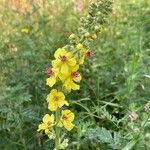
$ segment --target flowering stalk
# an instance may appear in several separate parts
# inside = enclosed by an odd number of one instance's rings
[[[68,109],[64,108],[65,106],[69,106],[68,102],[65,95],[73,90],[79,90],[80,88],[79,82],[81,81],[82,77],[79,71],[80,66],[83,64],[86,57],[91,57],[93,52],[89,48],[92,41],[97,38],[98,33],[101,31],[102,25],[106,23],[109,12],[111,12],[111,0],[98,0],[97,3],[92,3],[89,9],[89,15],[86,17],[81,19],[81,23],[78,30],[76,35],[72,33],[69,37],[70,43],[62,48],[59,48],[55,51],[54,56],[55,59],[52,62],[52,67],[47,70],[47,73],[49,77],[45,83],[50,87],[54,87],[47,96],[46,100],[48,104],[48,108],[52,113],[51,115],[47,114],[43,117],[43,123],[39,124],[38,131],[44,130],[46,135],[48,135],[49,139],[55,139],[55,150],[65,149],[68,145],[68,139],[59,140],[63,138],[60,135],[60,129],[63,127],[69,131],[74,128],[74,124],[72,123],[74,119],[74,113]],[[57,90],[61,88],[61,90]],[[55,115],[53,114],[55,111]]]

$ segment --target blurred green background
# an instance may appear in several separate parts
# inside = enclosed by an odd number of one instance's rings
[[[124,150],[150,150],[150,123],[149,114],[144,108],[147,102],[150,101],[150,0],[115,0],[113,6],[113,11],[109,18],[109,23],[103,29],[96,40],[91,45],[94,56],[88,59],[82,69],[82,75],[81,90],[70,94],[69,98],[71,101],[71,109],[75,112],[76,116],[75,123],[77,127],[68,134],[69,138],[69,150],[121,150],[124,146]],[[53,141],[49,141],[44,134],[42,135],[36,132],[39,123],[43,115],[48,112],[45,98],[50,89],[46,86],[46,68],[50,67],[50,63],[53,58],[53,54],[56,49],[63,46],[69,41],[68,36],[77,30],[80,18],[87,14],[88,5],[92,1],[86,0],[9,0],[0,0],[0,94],[0,150],[49,150],[53,149]],[[134,122],[128,120],[128,116],[129,112],[136,112],[139,118]],[[28,28],[28,32],[21,32],[23,28]]]

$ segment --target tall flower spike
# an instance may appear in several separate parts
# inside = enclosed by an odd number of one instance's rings
[[[65,96],[62,92],[55,90],[57,89],[52,89],[49,95],[47,95],[48,109],[51,111],[56,111],[59,107],[60,109],[63,105],[67,105],[68,106],[69,105],[67,101],[65,100]]]

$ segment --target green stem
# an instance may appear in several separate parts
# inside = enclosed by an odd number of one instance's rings
[[[60,118],[60,111],[58,108],[56,111],[56,133],[55,146],[56,150],[59,150],[60,138],[60,127],[58,125]]]

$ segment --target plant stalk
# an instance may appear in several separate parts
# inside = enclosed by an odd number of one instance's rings
[[[56,150],[59,150],[60,138],[60,126],[59,128],[58,124],[60,120],[60,111],[58,108],[56,111],[56,133],[55,146]]]

